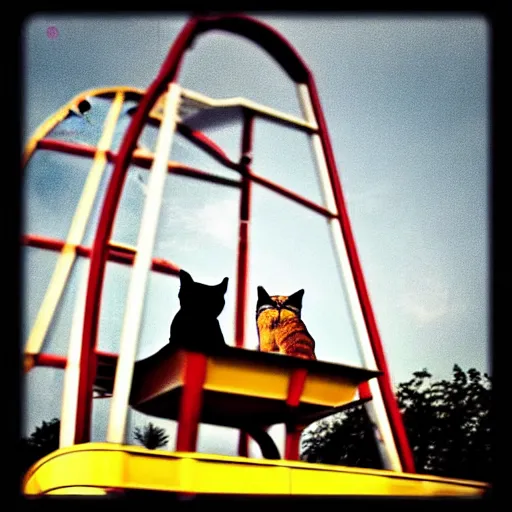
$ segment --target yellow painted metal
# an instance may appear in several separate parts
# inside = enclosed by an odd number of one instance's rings
[[[236,366],[231,360],[215,357],[208,357],[206,376],[204,385],[204,389],[223,392],[248,395],[281,400],[286,400],[289,378],[292,369],[286,367],[280,368],[280,372],[276,372],[274,367],[255,364],[250,361],[237,361]]]
[[[327,375],[312,372],[308,376],[304,385],[304,389],[301,397],[301,401],[307,403],[312,403],[324,406],[339,406],[351,402],[355,397],[358,383],[349,379],[342,375],[337,376]]]
[[[26,344],[25,352],[27,356],[24,366],[26,372],[33,366],[35,354],[39,353],[63,292],[76,258],[75,250],[77,245],[81,243],[98,191],[103,172],[107,163],[106,152],[110,147],[114,134],[116,123],[121,111],[125,93],[118,91],[105,121],[103,132],[98,144],[94,158],[70,227],[66,242],[61,251],[58,259],[49,285]],[[49,121],[48,128],[51,129],[53,121],[60,121],[64,114],[61,109],[57,114],[54,120]],[[33,151],[32,142],[28,151]],[[43,128],[41,133],[44,133],[47,128]]]
[[[291,376],[293,371],[292,367],[280,366],[278,372],[275,366],[251,360],[243,361],[238,361],[234,365],[232,360],[222,358],[222,356],[208,357],[206,377],[204,389],[208,390],[247,395],[280,400],[286,400]],[[340,371],[338,375],[325,375],[319,371],[310,371],[307,376],[303,392],[301,396],[301,402],[329,406],[335,406],[342,405],[351,401],[355,398],[358,382],[347,379],[344,375],[340,365]]]
[[[286,401],[291,376],[296,366],[284,363],[290,358],[277,354],[263,353],[230,347],[223,354],[207,356],[206,376],[203,388],[206,391],[213,391],[227,395],[242,395],[249,399],[254,397],[264,399]],[[321,362],[310,365],[300,402],[325,407],[341,406],[355,399],[358,384],[378,375],[367,370]],[[172,352],[165,347],[157,353],[144,360],[136,362],[135,373],[131,404],[135,407],[154,398],[171,392],[183,386],[186,352],[182,350]],[[330,372],[325,372],[324,366],[329,366]]]
[[[57,124],[65,119],[71,110],[77,110],[79,103],[91,97],[114,97],[113,104],[105,121],[102,137],[98,143],[91,170],[89,174],[66,240],[66,244],[62,249],[49,286],[26,344],[24,359],[24,372],[30,371],[35,366],[35,357],[40,351],[57,306],[75,260],[75,246],[80,243],[97,191],[102,172],[106,164],[106,151],[110,149],[115,127],[126,95],[131,95],[139,99],[144,95],[145,90],[126,86],[118,86],[87,90],[76,96],[42,123],[37,129],[26,145],[22,158],[22,167],[26,166],[35,151],[40,140],[46,137]],[[152,157],[152,153],[137,148],[135,154],[140,156]],[[150,117],[161,122],[161,117],[154,107],[150,113]]]
[[[72,496],[81,495],[106,495],[108,494],[106,490],[100,488],[94,487],[79,486],[70,487],[60,488],[50,491],[45,494],[50,495],[74,495]]]
[[[35,130],[34,134],[29,140],[25,148],[22,159],[22,166],[25,166],[33,154],[39,141],[45,137],[57,124],[66,118],[70,110],[75,110],[80,102],[90,97],[99,97],[110,96],[118,93],[129,93],[140,97],[146,92],[142,89],[126,86],[118,86],[116,87],[111,87],[91,89],[83,92],[76,96],[55,113],[48,118]]]
[[[487,483],[423,475],[399,473],[385,470],[374,470],[279,460],[264,460],[230,456],[150,450],[144,448],[106,443],[88,443],[60,449],[42,459],[29,469],[23,483],[23,492],[27,495],[58,494],[87,494],[104,492],[108,488],[152,491],[273,495],[340,495],[411,496],[482,496],[489,487]]]

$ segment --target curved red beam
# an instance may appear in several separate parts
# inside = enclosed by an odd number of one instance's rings
[[[86,300],[80,361],[80,376],[78,393],[75,443],[87,442],[90,435],[92,392],[96,368],[96,362],[93,354],[96,344],[99,314],[105,268],[108,254],[108,243],[112,230],[115,213],[118,206],[127,169],[145,121],[150,111],[169,83],[175,81],[185,52],[198,34],[214,29],[220,29],[245,36],[259,44],[277,60],[293,80],[302,82],[311,74],[294,49],[277,33],[262,23],[245,16],[233,15],[231,16],[199,16],[190,19],[176,39],[159,73],[142,98],[129,126],[121,145],[104,201],[92,250]]]
[[[196,31],[198,35],[209,30],[220,30],[239,35],[251,40],[265,50],[272,58],[278,62],[283,69],[294,82],[299,83],[305,83],[311,76],[311,72],[299,54],[289,42],[275,30],[263,22],[242,14],[224,14],[220,15],[196,16]]]

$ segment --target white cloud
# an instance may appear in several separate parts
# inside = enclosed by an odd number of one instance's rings
[[[213,202],[206,204],[193,215],[193,222],[196,222],[199,230],[203,233],[208,235],[227,248],[236,249],[238,238],[237,234],[238,230],[238,223],[234,220],[238,218],[238,199],[226,199],[217,202]]]
[[[211,201],[196,209],[192,207],[188,208],[175,205],[172,208],[172,215],[168,217],[168,223],[175,229],[170,229],[169,232],[175,232],[177,228],[183,234],[192,235],[199,238],[206,236],[222,246],[229,249],[236,249],[238,241],[238,220],[239,205],[238,198]],[[184,244],[182,239],[180,245]]]
[[[421,324],[428,324],[448,316],[462,312],[466,309],[466,305],[461,302],[455,302],[448,286],[440,277],[431,272],[426,272],[409,281],[407,288],[403,291],[399,300],[399,306]]]

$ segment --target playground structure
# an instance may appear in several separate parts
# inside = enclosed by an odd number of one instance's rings
[[[32,465],[25,477],[22,491],[28,495],[76,494],[149,491],[175,493],[282,494],[340,495],[479,496],[489,487],[483,483],[416,474],[412,454],[391,385],[388,368],[355,245],[323,113],[312,74],[290,43],[265,24],[242,15],[197,16],[191,17],[175,41],[157,77],[146,91],[123,86],[82,92],[39,127],[27,145],[22,164],[27,167],[37,152],[52,152],[89,158],[92,163],[65,241],[26,232],[22,238],[23,245],[58,252],[58,260],[25,347],[24,366],[26,372],[39,365],[65,370],[59,449]],[[350,310],[366,368],[316,361],[310,361],[244,349],[251,212],[251,185],[255,182],[324,217],[329,224]],[[166,177],[170,173],[240,190],[239,239],[237,263],[235,345],[216,355],[171,350],[167,345],[152,356],[136,361],[146,287],[151,271],[177,276],[180,266],[152,255]],[[181,63],[192,42],[212,29],[247,37],[272,56],[295,84],[304,117],[295,117],[244,98],[216,99],[180,87],[178,77]],[[377,442],[386,470],[371,470],[299,462],[300,433],[315,420],[363,403],[377,429]],[[315,203],[255,173],[251,166],[254,122],[259,117],[309,135],[326,206]],[[118,353],[107,353],[98,349],[98,326],[107,261],[129,265],[131,270]],[[150,171],[136,247],[121,244],[112,239],[113,226],[130,164]],[[90,261],[84,280],[78,286],[66,357],[41,352],[77,256]],[[176,451],[151,450],[125,445],[128,408],[153,416],[177,421]],[[235,161],[201,131],[191,128],[186,119],[236,107],[243,112],[240,158]],[[83,114],[92,98],[104,99],[110,104],[99,140],[95,146],[52,136],[69,116]],[[239,176],[237,180],[213,175],[183,163],[169,160],[175,131]],[[233,427],[240,431],[238,457],[195,453],[199,423]],[[106,443],[91,443],[92,404],[95,397],[111,397]],[[85,230],[98,195],[100,181],[107,163],[114,165],[97,221],[91,248],[83,244]],[[126,102],[131,102],[130,121],[117,152],[111,149],[116,127]],[[283,458],[265,429],[275,424],[287,425]],[[146,126],[158,129],[155,149],[150,151],[138,143]],[[260,446],[263,460],[248,457],[249,436]]]

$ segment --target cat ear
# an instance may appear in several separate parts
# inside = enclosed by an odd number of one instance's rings
[[[229,279],[226,276],[221,283],[217,286],[224,292],[222,293],[226,293]]]
[[[304,293],[304,289],[302,289],[289,296],[286,302],[300,308],[302,307],[302,301]]]
[[[264,288],[262,286],[258,286],[257,288],[258,296],[258,303],[267,303],[271,301],[271,298]]]
[[[180,276],[180,281],[182,285],[185,284],[191,284],[194,282],[193,279],[190,274],[186,272],[187,271],[181,269],[179,274]]]

